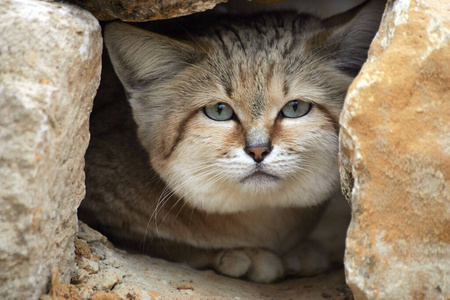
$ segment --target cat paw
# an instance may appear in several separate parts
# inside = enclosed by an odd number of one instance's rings
[[[214,269],[221,274],[237,278],[244,277],[254,282],[265,283],[273,282],[283,277],[284,275],[284,269],[282,260],[276,255],[268,250],[253,248],[246,249],[240,249],[224,250],[218,253],[215,259],[214,265]]]
[[[292,249],[284,254],[283,253],[282,259],[286,275],[301,276],[312,276],[320,274],[324,272],[329,269],[330,263],[329,257],[322,248],[321,246],[311,241],[306,241],[296,246]]]
[[[284,267],[282,261],[279,256],[267,250],[254,248],[256,249],[247,249],[246,252],[251,258],[252,264],[246,276],[250,280],[256,282],[264,283],[268,283],[273,282],[284,277],[285,272]]]
[[[247,273],[251,266],[252,262],[246,253],[242,250],[224,250],[219,252],[216,257],[214,263],[214,269],[221,274],[236,278],[244,276]]]

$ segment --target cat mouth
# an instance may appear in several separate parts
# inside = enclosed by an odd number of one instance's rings
[[[279,180],[279,177],[272,175],[262,171],[258,170],[247,176],[243,178],[240,182],[244,184],[266,184],[273,183]]]

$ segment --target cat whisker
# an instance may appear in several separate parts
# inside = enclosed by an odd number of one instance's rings
[[[173,182],[172,182],[168,185],[173,185],[178,187],[174,189],[173,189],[161,200],[161,195],[159,200],[158,201],[159,205],[157,206],[163,206],[168,200],[172,195],[177,193],[177,191],[182,190],[185,185],[189,184],[185,182],[181,184],[177,183],[177,185]],[[203,176],[214,172],[214,170],[206,170],[211,168],[206,168],[198,167],[195,172],[193,171],[192,175],[196,176],[200,175],[195,173],[202,171],[204,171],[199,173]],[[186,192],[185,195],[181,196],[180,199],[184,199],[187,194]],[[177,204],[179,200],[177,200],[177,202],[173,205]],[[156,213],[157,215],[157,210]]]
[[[159,237],[159,228],[157,220],[157,217],[159,212],[171,196],[173,192],[174,191],[170,191],[168,187],[166,186],[158,199],[156,203],[156,206],[152,214],[149,219],[148,224],[147,222],[146,232],[149,225],[152,220],[155,222],[155,227],[156,233]],[[146,234],[145,232],[144,238],[144,242],[145,244],[145,240]]]

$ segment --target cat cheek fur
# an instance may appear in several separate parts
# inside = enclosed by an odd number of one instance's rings
[[[280,177],[280,181],[267,186],[257,185],[244,185],[239,181],[254,168],[254,162],[244,150],[245,140],[241,125],[234,121],[218,122],[211,120],[199,112],[186,121],[181,129],[182,135],[170,156],[165,158],[165,151],[157,148],[150,153],[152,164],[159,174],[179,198],[183,197],[189,205],[206,211],[223,213],[243,211],[266,206],[284,207],[289,206],[308,206],[320,203],[334,191],[338,183],[337,164],[337,136],[331,123],[322,116],[320,111],[316,109],[307,122],[296,119],[286,119],[284,124],[279,124],[277,131],[273,133],[274,149],[265,161],[266,170]],[[322,130],[317,131],[318,126]]]

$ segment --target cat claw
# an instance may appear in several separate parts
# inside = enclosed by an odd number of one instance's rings
[[[244,277],[254,282],[264,283],[268,283],[276,281],[284,276],[284,270],[283,263],[279,257],[273,253],[267,250],[254,248],[250,248],[244,249],[223,250],[217,254],[214,264],[214,269],[221,274],[237,278]]]

